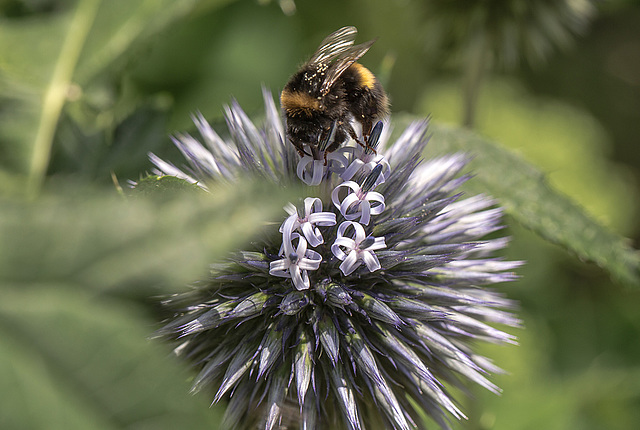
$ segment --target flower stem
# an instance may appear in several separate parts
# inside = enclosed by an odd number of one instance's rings
[[[43,95],[42,108],[32,154],[27,185],[27,193],[31,198],[37,195],[44,179],[48,166],[55,132],[75,69],[87,35],[90,30],[96,15],[100,0],[85,0],[80,2],[69,25],[66,37],[63,44],[49,84]]]
[[[463,81],[463,125],[468,128],[473,128],[475,124],[476,114],[477,99],[484,75],[488,53],[486,41],[484,35],[480,34],[473,38],[468,53]]]

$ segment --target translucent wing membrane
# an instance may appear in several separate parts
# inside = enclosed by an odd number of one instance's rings
[[[354,46],[342,53],[331,66],[327,72],[327,73],[321,87],[321,93],[326,95],[336,81],[347,69],[367,52],[376,40],[372,40],[367,42]]]
[[[341,54],[349,49],[353,44],[358,30],[352,26],[348,27],[344,27],[336,31],[325,38],[320,45],[309,61],[309,63],[327,63],[332,61]]]

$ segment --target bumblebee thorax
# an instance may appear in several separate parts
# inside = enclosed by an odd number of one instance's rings
[[[288,115],[293,116],[304,116],[311,117],[316,113],[324,109],[324,107],[319,98],[311,95],[307,92],[299,91],[293,91],[286,88],[281,94],[281,105]]]

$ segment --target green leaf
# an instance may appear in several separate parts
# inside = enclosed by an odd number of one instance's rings
[[[54,149],[47,175],[51,176],[62,175],[67,176],[72,175],[80,181],[99,182],[110,185],[114,174],[121,178],[138,178],[142,172],[151,169],[148,154],[153,153],[165,159],[184,158],[172,144],[167,150],[170,140],[167,134],[167,113],[159,109],[147,108],[139,108],[120,122],[107,125],[104,133],[84,130],[81,121],[67,116],[62,117],[57,127]],[[80,108],[86,107],[74,106]]]
[[[547,182],[543,173],[520,157],[494,143],[466,130],[436,124],[432,124],[429,129],[432,135],[427,151],[430,155],[464,151],[473,157],[469,166],[475,177],[466,184],[466,188],[472,193],[487,193],[498,199],[500,203],[513,218],[545,239],[559,245],[580,258],[594,262],[602,268],[610,272],[615,279],[625,284],[640,285],[640,253],[631,247],[629,240],[611,231],[591,217],[568,197],[551,188]]]
[[[140,193],[144,195],[155,195],[167,193],[190,192],[203,192],[205,191],[196,184],[192,184],[183,179],[170,176],[164,176],[150,175],[138,181],[134,189],[133,195],[134,194]]]
[[[208,409],[210,395],[189,396],[189,375],[183,364],[171,358],[168,348],[147,339],[160,325],[153,313],[158,302],[151,297],[180,292],[188,282],[207,277],[209,265],[265,228],[265,220],[280,220],[285,214],[281,208],[291,195],[247,180],[228,187],[210,188],[211,192],[167,192],[117,194],[96,189],[80,189],[63,186],[54,192],[48,191],[34,201],[0,200],[0,397],[0,428],[23,429],[216,429],[223,418],[220,409]],[[183,183],[175,178],[166,178],[160,182]],[[268,227],[277,233],[277,222]]]
[[[197,189],[193,192],[156,192],[151,195],[137,194],[126,197],[93,189],[85,190],[64,189],[64,193],[51,193],[33,202],[26,202],[5,200],[0,203],[0,281],[19,282],[34,282],[54,280],[67,280],[97,291],[116,290],[142,297],[163,293],[159,288],[168,288],[172,293],[178,287],[206,275],[208,265],[225,256],[229,249],[239,247],[251,237],[264,228],[265,219],[279,220],[283,215],[282,207],[291,196],[284,191],[258,183],[240,182],[231,187],[219,187],[207,193]]]
[[[0,394],[4,400],[0,403],[0,427],[7,429],[95,430],[110,429],[215,429],[223,416],[220,408],[208,409],[208,398],[189,396],[187,374],[175,359],[171,359],[166,348],[147,340],[150,324],[139,309],[116,300],[96,296],[74,284],[56,283],[39,283],[1,288],[0,317]]]

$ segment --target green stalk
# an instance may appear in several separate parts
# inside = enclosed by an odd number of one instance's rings
[[[55,132],[67,95],[68,90],[81,52],[96,15],[101,0],[81,0],[78,5],[71,21],[49,84],[43,95],[42,107],[33,149],[27,183],[27,195],[32,198],[38,195],[47,171]]]
[[[473,38],[468,55],[468,59],[465,65],[465,70],[463,80],[463,125],[471,130],[475,125],[477,101],[485,70],[488,53],[486,38],[481,34]]]

